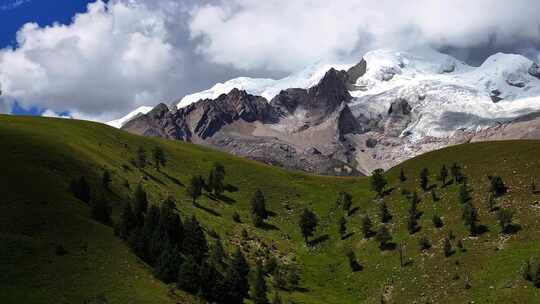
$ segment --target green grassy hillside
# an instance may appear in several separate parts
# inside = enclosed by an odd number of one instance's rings
[[[197,303],[197,299],[162,283],[152,277],[151,269],[133,255],[123,241],[114,236],[113,229],[91,220],[89,206],[74,198],[68,190],[71,179],[84,175],[88,178],[93,189],[97,189],[104,169],[112,172],[112,187],[107,196],[113,204],[113,220],[117,219],[121,205],[131,198],[136,185],[142,182],[153,204],[158,204],[169,196],[174,196],[182,219],[195,215],[210,234],[219,234],[229,252],[240,246],[252,262],[261,254],[276,256],[284,263],[298,265],[301,270],[301,287],[293,291],[279,291],[286,303],[380,303],[383,296],[395,303],[429,302],[448,303],[522,303],[534,301],[540,293],[531,283],[522,279],[521,269],[525,260],[538,254],[539,209],[532,204],[538,199],[529,191],[531,179],[540,175],[540,142],[528,141],[485,143],[458,146],[426,154],[391,170],[386,174],[391,192],[384,199],[394,217],[388,225],[395,242],[404,244],[407,266],[400,267],[398,250],[381,251],[374,239],[364,240],[361,231],[361,217],[368,213],[376,228],[380,225],[379,206],[366,178],[342,178],[313,176],[279,169],[186,143],[136,136],[96,123],[59,119],[0,116],[0,287],[3,303],[83,303],[88,300],[104,298],[110,303]],[[441,200],[433,202],[430,193],[419,190],[418,176],[421,168],[429,168],[432,183],[442,164],[449,166],[454,162],[460,163],[472,189],[473,203],[479,208],[480,222],[489,229],[479,237],[470,238],[461,218],[462,206],[457,200],[458,184],[435,188]],[[195,207],[184,193],[191,175],[200,174],[205,176],[216,160],[226,166],[226,182],[238,188],[237,192],[226,192],[224,199],[216,200],[204,195],[199,201],[200,207]],[[496,202],[499,206],[514,208],[516,221],[523,229],[512,236],[501,235],[495,216],[487,210],[488,175],[500,175],[510,190]],[[152,168],[146,169],[146,177],[130,163],[140,145],[148,151],[157,146],[164,148],[169,160],[166,167],[159,172]],[[306,205],[314,210],[321,221],[315,235],[324,241],[312,246],[306,246],[297,226],[299,214]],[[269,229],[257,229],[250,223],[249,202],[257,188],[265,194],[268,209],[275,214],[267,221]],[[418,208],[424,213],[419,221],[422,229],[411,236],[405,228],[409,201],[402,194],[403,189],[418,191],[422,200]],[[347,230],[351,235],[343,241],[338,233],[337,222],[344,212],[335,205],[340,191],[346,191],[353,195],[353,207],[358,210],[347,217]],[[443,255],[442,242],[451,229],[455,234],[454,247],[461,238],[467,251],[459,251],[447,258]],[[351,272],[345,253],[348,248],[353,250],[364,270]],[[426,236],[434,246],[429,251],[421,252],[417,243],[421,236]],[[443,218],[444,228],[436,229],[430,221],[435,212]],[[242,224],[236,223],[231,219],[234,212],[240,213]],[[401,168],[406,172],[407,180],[401,183],[398,178]],[[64,247],[68,254],[60,255],[55,251],[58,246]],[[249,236],[242,235],[244,228]]]

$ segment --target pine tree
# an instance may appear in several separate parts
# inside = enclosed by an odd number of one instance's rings
[[[167,244],[173,247],[177,246],[179,250],[183,250],[182,246],[183,234],[183,225],[181,219],[175,212],[175,204],[172,198],[169,198],[163,202],[159,210],[159,221],[157,226],[154,230],[149,243],[149,257],[152,261],[156,259],[161,255]]]
[[[491,193],[496,197],[502,196],[503,195],[507,192],[507,188],[504,183],[501,177],[499,176],[489,176],[490,186],[490,193]]]
[[[210,172],[208,181],[208,185],[209,191],[213,192],[214,195],[220,195],[224,190],[224,186],[225,170],[224,166],[220,163],[215,162]]]
[[[136,162],[137,166],[139,169],[143,169],[146,167],[147,161],[146,153],[145,149],[141,146],[140,146],[137,151],[137,155]]]
[[[439,175],[439,179],[442,183],[443,188],[446,185],[448,176],[448,170],[445,165],[443,165],[440,171]]]
[[[259,190],[257,190],[254,196],[251,201],[250,207],[253,220],[255,226],[258,227],[262,226],[264,220],[268,218],[268,212],[266,209],[265,199],[263,193]]]
[[[144,253],[142,256],[143,260],[152,265],[157,257],[158,256],[152,254],[153,250],[152,246],[154,243],[153,239],[155,231],[158,229],[160,214],[160,209],[156,206],[151,206],[148,211],[147,214],[144,218],[144,223],[142,228],[142,232],[144,243]]]
[[[445,238],[443,247],[444,251],[444,252],[445,257],[448,257],[452,255],[453,253],[452,245],[449,238]]]
[[[133,212],[133,210],[131,206],[131,203],[127,202],[124,205],[124,206],[120,215],[119,222],[117,228],[118,235],[123,239],[127,239],[133,229],[137,227],[137,220]]]
[[[436,188],[432,188],[431,193],[432,198],[433,202],[435,202],[439,201],[439,198],[435,189]]]
[[[70,187],[72,194],[78,199],[86,203],[89,203],[91,198],[90,192],[90,187],[84,176],[82,176],[78,179],[76,179],[71,182]]]
[[[487,202],[487,206],[489,211],[492,212],[496,210],[497,206],[496,207],[496,202],[495,195],[494,195],[491,193],[488,194]]]
[[[358,261],[355,254],[352,250],[348,249],[345,254],[348,260],[349,265],[352,271],[355,272],[362,270],[362,267]]]
[[[386,226],[385,227],[384,225],[380,227],[376,235],[376,240],[381,244],[378,246],[382,249],[388,248],[387,247],[389,243],[392,239],[392,237],[389,231]]]
[[[461,168],[457,163],[453,163],[450,170],[451,171],[451,175],[453,179],[454,182],[457,183],[461,182],[463,177],[461,172]]]
[[[106,169],[103,173],[102,178],[102,185],[105,190],[109,190],[109,188],[111,181],[112,181],[110,172],[107,170]]]
[[[226,292],[225,298],[223,299],[223,303],[238,304],[242,304],[244,298],[248,297],[249,286],[248,279],[247,279],[250,269],[248,264],[245,258],[238,248],[233,255],[230,267],[229,267],[224,279],[224,283]]]
[[[383,202],[380,206],[380,214],[382,223],[387,223],[392,220],[392,216],[386,203],[387,202]]]
[[[135,191],[134,196],[133,208],[133,212],[137,220],[138,225],[142,225],[144,221],[144,215],[147,211],[148,207],[148,203],[147,194],[142,185],[142,184],[139,183]]]
[[[184,238],[182,249],[185,254],[193,256],[198,263],[199,263],[205,258],[208,253],[208,245],[202,228],[196,218],[193,216],[190,220],[186,222],[184,230],[185,237]]]
[[[301,231],[306,243],[308,243],[308,237],[314,236],[313,235],[313,234],[318,224],[318,219],[316,215],[310,210],[306,208],[305,208],[301,214],[299,222],[299,224]]]
[[[477,209],[472,205],[473,204],[469,202],[465,204],[462,217],[464,221],[466,226],[468,226],[471,235],[474,236],[476,235],[478,231],[478,227],[479,217]]]
[[[187,256],[180,266],[178,271],[177,284],[178,288],[193,294],[197,293],[200,287],[199,267],[195,259],[191,256]]]
[[[268,290],[267,291],[267,286],[265,281],[265,277],[262,264],[259,260],[256,265],[255,278],[252,294],[252,300],[254,304],[269,304],[268,299],[266,294]]]
[[[112,209],[109,203],[104,197],[101,196],[97,198],[92,200],[90,204],[91,210],[91,217],[95,220],[108,225],[112,223],[111,217]]]
[[[435,228],[442,228],[444,224],[443,223],[442,219],[436,214],[434,215],[433,216],[432,221]]]
[[[421,249],[422,251],[430,249],[432,247],[431,243],[427,237],[427,236],[423,235],[419,240],[420,251]]]
[[[508,209],[502,209],[498,211],[497,215],[497,219],[501,228],[501,233],[506,233],[510,232],[513,225],[512,221],[513,221],[514,212],[512,210]]]
[[[221,300],[224,296],[225,291],[222,285],[223,278],[222,276],[213,263],[209,261],[205,261],[201,266],[199,275],[200,279],[200,292],[201,296],[210,302],[217,302]]]
[[[362,232],[365,239],[366,239],[370,238],[373,234],[373,230],[372,229],[373,225],[371,220],[368,215],[365,215],[362,219]]]
[[[427,168],[425,168],[421,170],[420,177],[420,185],[422,190],[427,191],[429,186],[429,172]]]
[[[164,151],[161,147],[157,146],[152,150],[152,153],[155,167],[157,171],[160,171],[160,168],[161,166],[165,167],[167,161],[166,156]]]
[[[158,258],[154,267],[154,273],[155,277],[164,282],[168,284],[177,280],[179,268],[182,263],[180,255],[177,248],[167,245],[166,247]]]
[[[377,196],[382,197],[384,189],[387,184],[387,182],[384,176],[384,170],[382,169],[378,169],[374,170],[370,178],[370,182],[372,190],[376,192]]]
[[[339,218],[338,223],[338,230],[341,237],[343,239],[345,235],[347,230],[346,225],[346,221],[344,217],[343,216]]]
[[[350,215],[350,211],[352,206],[352,197],[349,193],[345,192],[340,192],[336,203],[337,207],[341,207],[346,213],[347,211],[347,215]]]
[[[412,234],[416,233],[419,229],[419,227],[416,214],[410,213],[409,214],[407,221],[407,228],[410,234]]]
[[[211,247],[209,259],[208,259],[210,264],[211,263],[218,271],[222,272],[226,269],[228,257],[223,247],[221,240],[218,237]]]
[[[407,179],[405,175],[404,170],[402,167],[400,170],[400,176],[399,178],[401,182],[405,182],[406,180]]]
[[[192,198],[193,205],[194,204],[195,204],[197,199],[202,195],[202,190],[204,185],[204,181],[202,177],[203,176],[197,175],[191,178],[189,185],[186,189],[188,196]]]
[[[264,265],[264,270],[266,274],[270,274],[274,275],[275,273],[279,271],[279,264],[277,259],[273,256],[268,259],[267,260]]]
[[[471,200],[471,196],[470,191],[466,183],[465,183],[461,185],[459,191],[458,196],[460,203],[465,204]]]

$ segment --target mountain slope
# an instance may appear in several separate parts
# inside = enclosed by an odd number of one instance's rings
[[[539,291],[521,277],[521,269],[525,260],[538,254],[536,245],[539,241],[537,197],[530,192],[529,183],[540,175],[540,161],[537,156],[540,141],[495,142],[461,145],[425,154],[390,170],[387,174],[389,195],[383,197],[394,217],[388,226],[396,243],[406,243],[405,258],[411,262],[406,267],[400,268],[398,251],[381,251],[376,241],[363,239],[360,228],[363,214],[369,214],[377,229],[380,225],[379,202],[375,200],[367,178],[322,177],[287,171],[182,142],[136,136],[98,124],[71,120],[0,116],[0,138],[4,146],[0,153],[2,196],[0,218],[0,282],[4,303],[79,303],[103,294],[110,303],[172,303],[195,303],[194,299],[177,290],[180,299],[169,299],[167,287],[152,278],[149,270],[114,236],[111,228],[90,220],[88,206],[72,197],[67,190],[70,179],[86,175],[95,190],[105,167],[113,173],[112,192],[107,194],[114,203],[113,220],[117,219],[120,204],[131,197],[135,184],[142,181],[152,203],[157,204],[169,195],[174,195],[182,219],[195,215],[207,229],[206,238],[212,240],[214,232],[220,235],[228,252],[238,247],[242,248],[252,264],[266,252],[301,268],[300,288],[293,291],[279,291],[283,299],[301,303],[381,303],[381,297],[397,303],[425,302],[458,303],[473,301],[480,303],[534,302]],[[461,217],[462,207],[457,199],[458,185],[441,186],[434,177],[443,164],[449,166],[454,162],[460,163],[473,191],[473,202],[479,210],[480,221],[489,230],[477,237],[470,237]],[[226,200],[215,201],[204,195],[200,200],[201,208],[192,205],[185,193],[185,186],[192,175],[206,174],[215,160],[225,164],[227,182],[238,188],[237,192],[226,192]],[[494,213],[488,212],[485,201],[488,189],[487,175],[500,175],[508,187],[508,193],[496,201],[499,206],[516,210],[515,221],[523,227],[516,235],[501,235]],[[161,173],[149,167],[144,174],[129,163],[140,145],[148,151],[157,146],[164,148],[169,161]],[[249,202],[256,189],[261,189],[267,201],[267,208],[275,214],[267,222],[275,229],[254,229],[249,214]],[[315,246],[306,246],[297,226],[298,216],[306,205],[314,210],[321,221],[314,235],[321,241]],[[409,203],[401,193],[403,189],[420,192],[419,209],[424,212],[419,221],[422,229],[414,235],[408,235],[406,224]],[[460,238],[467,250],[444,258],[441,242],[450,230],[456,235],[455,249]],[[441,200],[433,203],[430,192],[424,193],[420,190],[417,175],[425,166]],[[352,193],[354,212],[348,217],[335,203],[340,191]],[[349,248],[354,251],[364,270],[351,272],[344,251]],[[338,234],[337,221],[343,214],[350,237],[343,239]],[[418,240],[425,235],[434,246],[424,253],[418,249]],[[442,215],[444,228],[433,228],[430,217],[435,213]],[[53,252],[59,243],[67,249],[68,255],[58,256]],[[242,223],[236,223],[231,219],[234,212],[239,212]],[[408,179],[402,183],[398,179],[401,168]],[[249,233],[247,239],[241,235],[244,229]]]
[[[330,137],[327,130],[320,130],[323,125],[336,129],[344,126],[334,119],[341,114],[320,116],[311,110],[308,104],[326,107],[325,101],[317,99],[316,95],[298,93],[321,86],[331,69],[324,71],[331,65],[315,65],[281,80],[240,78],[216,85],[210,89],[186,96],[172,108],[170,112],[181,111],[195,104],[218,103],[224,100],[221,96],[226,96],[235,90],[245,91],[248,95],[259,96],[270,105],[268,115],[273,115],[273,120],[256,122],[240,119],[241,126],[233,126],[226,137],[208,138],[203,143],[232,153],[289,168],[299,169],[310,172],[330,174],[354,174],[358,171],[369,175],[376,167],[389,168],[409,158],[440,148],[473,140],[496,138],[501,136],[485,137],[478,133],[502,123],[511,124],[513,120],[540,111],[540,67],[521,55],[499,53],[489,57],[480,67],[472,67],[449,56],[430,49],[421,48],[406,51],[378,50],[366,53],[362,60],[355,65],[349,64],[334,65],[342,76],[339,80],[325,86],[325,92],[345,90],[337,100],[346,105],[345,117],[347,132]],[[168,124],[182,128],[186,124],[204,123],[194,117],[188,118],[178,117]],[[245,136],[262,151],[254,156],[245,147]],[[292,152],[291,157],[268,147],[282,145]],[[137,128],[131,129],[128,123],[123,128],[141,134]],[[231,138],[230,133],[238,133],[244,136],[238,138]],[[519,139],[520,133],[514,137],[502,136],[506,139]],[[174,137],[169,134],[169,138],[191,140],[180,136]],[[275,107],[285,110],[271,113]],[[314,117],[320,120],[314,124]],[[310,152],[316,150],[316,157]]]

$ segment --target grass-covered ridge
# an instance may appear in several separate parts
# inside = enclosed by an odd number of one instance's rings
[[[195,215],[208,231],[219,233],[228,253],[241,246],[252,263],[261,253],[277,256],[284,263],[297,264],[301,269],[301,287],[293,291],[279,291],[285,303],[289,300],[299,303],[381,303],[381,296],[397,304],[418,301],[463,303],[472,300],[476,302],[530,302],[540,295],[539,291],[522,278],[521,269],[526,259],[538,254],[538,210],[533,204],[538,198],[530,192],[531,179],[540,175],[540,141],[496,142],[457,146],[423,155],[389,171],[386,176],[393,191],[384,198],[393,217],[387,225],[396,244],[404,243],[407,266],[400,267],[398,250],[382,252],[374,239],[364,240],[361,230],[362,217],[368,213],[376,230],[380,225],[379,206],[366,178],[319,177],[279,169],[186,143],[136,136],[96,123],[57,119],[0,116],[0,192],[0,286],[4,303],[80,303],[103,295],[109,303],[195,303],[195,298],[165,285],[152,277],[151,270],[132,254],[124,242],[114,236],[112,228],[91,220],[89,207],[72,196],[68,189],[71,180],[82,175],[87,177],[93,189],[98,189],[103,170],[112,171],[112,183],[108,198],[113,204],[113,220],[117,220],[122,203],[131,199],[136,185],[142,181],[152,204],[158,204],[170,195],[174,197],[183,220]],[[458,185],[450,185],[442,189],[435,178],[444,163],[449,167],[454,162],[460,163],[472,189],[473,203],[479,210],[480,221],[489,231],[471,239],[461,217],[463,207],[458,201]],[[184,189],[193,175],[200,174],[205,178],[215,161],[225,164],[226,182],[238,188],[237,192],[225,192],[227,199],[215,201],[206,195],[198,201],[203,208],[193,206]],[[501,235],[495,214],[487,210],[488,175],[500,175],[508,188],[508,193],[497,199],[497,205],[515,210],[515,221],[523,227],[516,235]],[[162,147],[168,156],[167,165],[159,172],[149,166],[146,180],[130,162],[141,145],[149,152],[156,146]],[[297,224],[300,212],[307,206],[317,213],[320,224],[314,235],[325,240],[313,246],[306,246]],[[268,209],[274,213],[266,222],[275,229],[256,229],[251,222],[249,202],[258,188],[264,193]],[[409,203],[401,190],[418,191],[421,199],[418,207],[423,213],[419,220],[420,230],[411,236],[406,225]],[[431,193],[420,190],[419,175],[422,168],[428,168],[431,184],[437,183],[438,202],[432,202]],[[352,194],[354,212],[349,217],[335,205],[338,195],[342,190]],[[457,238],[452,243],[456,251],[450,258],[443,257],[443,241],[451,228]],[[349,249],[353,251],[362,267],[362,271],[352,272],[346,256]],[[349,237],[342,240],[338,231],[338,220],[344,216]],[[422,253],[417,242],[423,235],[431,241],[432,248]],[[442,217],[445,226],[439,229],[433,227],[432,215],[436,213]],[[462,239],[466,251],[457,250],[457,239]],[[398,179],[402,168],[408,178],[404,183]],[[241,217],[241,225],[231,219],[236,211]],[[56,254],[58,246],[65,247],[67,254]],[[272,286],[272,278],[268,276],[267,283]],[[241,236],[244,228],[249,236]]]

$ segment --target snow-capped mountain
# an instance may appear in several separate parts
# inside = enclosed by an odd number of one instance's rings
[[[261,79],[242,77],[219,83],[207,90],[185,96],[176,103],[176,110],[161,106],[159,113],[145,115],[135,123],[125,125],[139,115],[133,112],[113,124],[136,132],[188,140],[220,147],[236,154],[250,156],[249,150],[238,149],[249,138],[269,143],[261,138],[273,137],[290,150],[295,150],[300,157],[307,157],[305,151],[349,164],[365,174],[378,167],[386,168],[415,155],[452,144],[468,141],[480,132],[540,110],[540,67],[521,55],[499,53],[491,56],[479,67],[472,67],[452,57],[424,47],[406,51],[380,50],[369,52],[357,64],[317,64],[283,79]],[[204,136],[195,136],[202,124],[213,130],[211,134],[226,134],[227,148]],[[176,124],[176,133],[172,134],[158,126]],[[210,109],[217,120],[201,123],[201,117],[207,118]],[[153,123],[168,116],[169,123]],[[273,159],[268,162],[283,163]],[[244,122],[240,126],[237,119]]]

